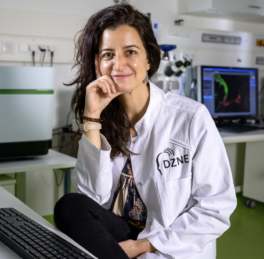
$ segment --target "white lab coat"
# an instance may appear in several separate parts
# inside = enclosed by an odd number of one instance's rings
[[[216,259],[216,239],[224,233],[230,226],[229,218],[236,206],[236,196],[231,171],[223,142],[207,109],[204,105],[185,97],[162,91],[150,81],[150,100],[148,108],[145,114],[135,126],[138,136],[129,140],[127,147],[133,152],[141,155],[131,155],[132,168],[138,191],[147,208],[146,228],[139,234],[138,239],[147,238],[158,251],[154,253],[146,253],[137,258],[142,259]],[[87,195],[105,208],[109,208],[112,200],[115,188],[126,160],[125,157],[120,156],[111,161],[110,156],[111,148],[105,137],[101,134],[102,150],[98,149],[83,135],[79,143],[79,149],[77,163],[72,176],[74,187],[79,192]]]

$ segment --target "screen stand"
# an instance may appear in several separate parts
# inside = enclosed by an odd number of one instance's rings
[[[241,118],[239,122],[240,125],[245,125],[247,122],[245,118]]]
[[[227,125],[230,125],[232,122],[233,121],[224,119],[220,118],[216,118],[218,119],[214,119],[215,123],[217,128],[220,128]]]
[[[244,132],[251,131],[259,129],[258,127],[250,126],[251,125],[246,125],[246,119],[242,118],[238,119],[238,122],[232,122],[232,120],[231,119],[225,120],[227,119],[221,119],[217,118],[216,120],[215,118],[216,127],[217,127],[219,131],[224,131],[236,133],[240,133]]]
[[[245,118],[240,118],[238,122],[239,123],[232,122],[232,120],[230,119],[216,118],[218,119],[214,119],[216,126],[219,128],[226,126],[229,126],[235,124],[243,125],[247,124],[247,122]]]

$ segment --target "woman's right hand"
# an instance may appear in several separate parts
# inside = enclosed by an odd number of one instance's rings
[[[121,94],[123,93],[121,92],[117,92],[115,83],[111,77],[111,76],[106,75],[102,76],[100,71],[98,54],[96,54],[95,57],[95,70],[97,79],[91,82],[86,88],[85,106],[84,113],[83,115],[86,116],[94,118],[99,118],[101,113],[110,102],[116,97]]]

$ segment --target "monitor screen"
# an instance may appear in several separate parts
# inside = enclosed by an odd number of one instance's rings
[[[256,117],[258,114],[258,69],[252,68],[240,68],[218,67],[201,66],[202,94],[202,100],[204,104],[208,109],[210,113],[213,117],[230,117],[234,118],[249,117]]]

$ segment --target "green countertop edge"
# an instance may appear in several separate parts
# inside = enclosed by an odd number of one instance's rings
[[[10,94],[8,95],[13,94],[54,94],[54,91],[52,90],[0,90],[0,94]]]

